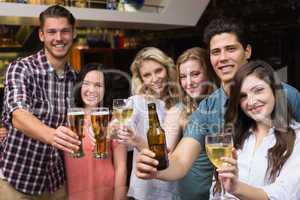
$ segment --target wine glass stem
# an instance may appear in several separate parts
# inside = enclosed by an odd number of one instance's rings
[[[224,187],[223,180],[222,179],[220,180],[221,184],[221,189],[220,200],[227,200],[226,195],[226,193]]]

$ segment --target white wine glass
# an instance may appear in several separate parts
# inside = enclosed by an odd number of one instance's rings
[[[224,162],[220,159],[223,157],[232,157],[233,141],[233,139],[232,134],[228,134],[224,133],[226,134],[216,134],[206,135],[205,140],[205,144],[207,155],[212,164],[217,168],[221,168],[221,167],[226,165],[227,163]],[[224,200],[233,199],[225,192],[222,180],[221,181],[221,192],[218,197],[216,194],[213,198],[213,200]]]
[[[121,128],[122,127],[126,125],[127,127],[132,116],[133,112],[133,103],[132,99],[113,99],[113,115],[114,117],[117,121]],[[110,134],[112,138],[118,138],[118,134],[117,131],[114,131]]]
[[[133,113],[133,106],[132,99],[113,99],[113,114],[115,118],[119,121],[121,125],[126,125],[130,119]]]

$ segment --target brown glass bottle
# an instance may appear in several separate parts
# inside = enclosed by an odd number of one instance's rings
[[[158,118],[156,110],[156,106],[155,103],[149,103],[148,106],[149,124],[149,128],[147,134],[148,145],[151,151],[155,152],[155,159],[159,161],[159,165],[157,166],[157,170],[162,170],[167,168],[169,164],[168,158],[167,155],[167,149],[165,133],[163,129],[161,127]]]

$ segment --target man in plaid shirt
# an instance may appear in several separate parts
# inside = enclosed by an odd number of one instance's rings
[[[75,73],[67,63],[67,57],[75,37],[75,19],[71,13],[63,7],[56,5],[50,7],[41,13],[39,18],[40,22],[39,38],[44,44],[44,48],[37,53],[21,59],[16,60],[9,65],[6,75],[3,118],[4,124],[8,131],[8,135],[1,145],[0,166],[0,192],[2,200],[36,199],[41,200],[54,200],[66,199],[66,194],[64,186],[65,177],[62,152],[63,151],[71,152],[78,149],[80,143],[75,133],[65,126],[67,122],[66,116],[72,94],[72,87],[76,77]]]

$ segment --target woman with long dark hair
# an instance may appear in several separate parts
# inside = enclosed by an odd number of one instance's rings
[[[107,102],[105,100],[109,93],[109,83],[105,75],[105,69],[101,64],[93,63],[82,68],[78,76],[76,84],[74,88],[74,103],[76,107],[83,107],[85,112],[84,126],[83,130],[85,135],[82,142],[85,156],[81,158],[73,158],[69,154],[65,154],[65,162],[67,178],[68,194],[68,200],[83,200],[81,199],[94,200],[102,199],[109,200],[118,200],[125,199],[127,189],[126,184],[126,178],[127,172],[126,167],[127,149],[125,145],[119,144],[113,140],[110,140],[109,145],[109,158],[104,160],[97,160],[93,158],[93,154],[94,142],[87,136],[93,135],[91,127],[90,111],[94,108],[102,106],[107,106]]]
[[[225,132],[233,132],[234,145],[235,149],[233,154],[233,158],[221,158],[229,164],[218,170],[219,176],[219,180],[223,180],[225,190],[240,199],[257,200],[284,199],[295,200],[300,198],[299,194],[300,188],[300,176],[297,172],[300,165],[300,139],[299,137],[300,127],[299,123],[292,119],[286,95],[283,90],[282,84],[269,64],[263,61],[251,61],[240,68],[236,75],[232,84],[228,109],[225,115]]]

